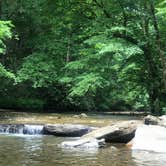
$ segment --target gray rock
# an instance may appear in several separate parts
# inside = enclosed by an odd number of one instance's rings
[[[164,116],[160,116],[159,119],[164,122],[166,122],[166,115],[162,115]]]
[[[87,118],[88,117],[87,114],[83,113],[82,113],[78,115],[74,115],[73,118]]]
[[[144,124],[149,125],[157,125],[161,126],[166,127],[166,115],[160,116],[161,117],[157,117],[150,115],[149,115],[145,117],[144,120]]]
[[[111,126],[102,127],[91,132],[81,137],[80,140],[84,140],[99,139],[105,139],[106,142],[109,142],[114,143],[112,142],[121,143],[126,143],[130,141],[135,136],[135,132],[137,128],[138,122],[139,121],[126,121],[124,122],[120,122],[116,124]]]
[[[81,113],[80,116],[82,118],[87,118],[88,117],[87,114],[83,113]]]
[[[149,115],[145,117],[144,120],[144,124],[149,125],[159,125],[159,124],[161,120],[157,117],[150,115]]]
[[[88,133],[89,132],[93,130],[93,128],[85,125],[81,125],[65,124],[48,124],[44,126],[43,131],[44,134],[49,135],[61,136],[66,137],[79,137],[83,135]]]

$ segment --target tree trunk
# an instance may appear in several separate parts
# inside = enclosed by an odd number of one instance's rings
[[[147,85],[146,85],[149,96],[149,101],[150,109],[153,114],[160,114],[161,110],[160,107],[159,100],[161,85],[162,84],[159,76],[160,74],[160,70],[158,67],[157,63],[154,58],[153,53],[151,50],[151,45],[149,31],[149,22],[150,18],[148,15],[144,15],[146,16],[142,17],[142,23],[143,33],[147,41],[147,43],[144,47],[143,49],[144,51],[145,59],[147,66],[146,66],[148,73],[148,80]],[[144,3],[144,11],[148,13],[148,4],[146,0]]]
[[[156,42],[157,48],[159,55],[161,63],[163,70],[163,78],[164,88],[164,92],[166,89],[166,58],[164,56],[161,46],[161,41],[159,28],[157,19],[155,13],[155,9],[153,0],[150,0],[150,7],[152,19],[153,25],[156,35]]]
[[[2,2],[0,0],[0,19],[1,21],[2,9]]]
[[[71,44],[71,37],[69,35],[68,41],[67,50],[66,61],[67,63],[70,62],[70,58]]]

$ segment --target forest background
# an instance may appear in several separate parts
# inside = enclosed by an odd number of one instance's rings
[[[0,7],[0,97],[0,108],[6,108],[30,110],[39,110],[82,111],[150,111],[154,114],[162,114],[166,112],[166,0],[63,0],[0,0]]]

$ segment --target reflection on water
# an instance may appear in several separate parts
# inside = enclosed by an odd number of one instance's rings
[[[64,166],[121,166],[164,166],[166,161],[165,154],[140,151],[132,151],[128,149],[123,145],[112,145],[106,148],[98,149],[78,149],[74,150],[68,149],[63,149],[57,146],[57,145],[63,141],[68,140],[68,138],[59,138],[52,136],[27,136],[19,135],[21,136],[4,135],[0,135],[0,165],[5,166]]]

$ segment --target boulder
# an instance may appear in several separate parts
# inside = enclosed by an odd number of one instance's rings
[[[150,115],[149,115],[145,117],[144,120],[144,124],[149,125],[159,125],[159,124],[161,120],[157,117]]]
[[[166,115],[161,116],[159,117],[161,126],[162,126],[166,127]]]
[[[126,143],[133,139],[135,135],[135,132],[137,128],[138,122],[136,121],[129,121],[125,122],[120,122],[116,124],[111,126],[102,127],[91,132],[83,136],[78,140],[74,141],[66,141],[61,144],[62,147],[75,147],[73,148],[80,147],[86,147],[87,145],[89,146],[100,147],[104,145],[104,142],[108,142],[112,143],[116,142],[117,143]],[[97,140],[99,141],[96,141]]]
[[[84,125],[80,125],[66,124],[65,124],[48,124],[44,126],[43,131],[44,134],[49,135],[61,136],[66,137],[79,137],[85,134],[86,134],[94,129],[95,128]]]
[[[145,117],[144,120],[144,124],[149,125],[157,125],[161,126],[166,127],[166,115],[160,116],[161,117],[157,117],[150,115],[149,115]]]
[[[88,117],[87,114],[83,113],[82,113],[78,115],[74,115],[73,118],[87,118]]]
[[[80,116],[82,118],[87,118],[88,117],[87,114],[83,113],[81,113]]]
[[[83,139],[87,138],[89,139],[93,139],[91,138],[98,139],[105,139],[106,142],[109,142],[114,143],[112,142],[121,143],[126,143],[130,141],[135,136],[135,132],[137,128],[138,122],[139,121],[127,121],[123,122],[120,122],[114,125],[110,126],[102,127],[91,132],[87,134],[80,138]]]

